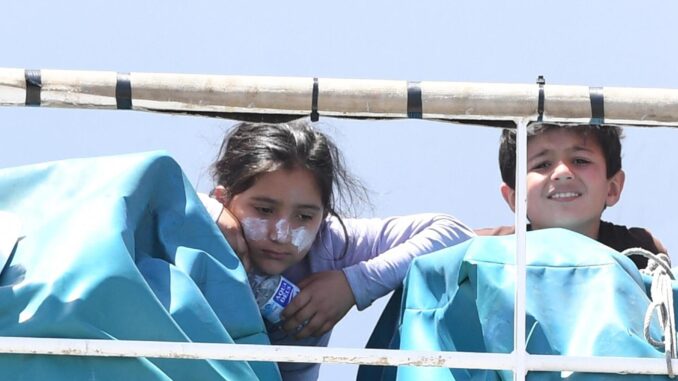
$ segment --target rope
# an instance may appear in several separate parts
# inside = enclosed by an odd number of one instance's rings
[[[621,253],[626,256],[635,255],[642,255],[648,258],[648,266],[644,269],[640,270],[641,273],[652,276],[651,292],[651,302],[646,312],[644,322],[644,334],[647,341],[652,345],[661,349],[663,346],[667,365],[667,372],[670,378],[674,378],[674,373],[672,367],[671,360],[677,358],[676,347],[676,333],[672,283],[671,281],[675,279],[672,273],[671,268],[670,257],[664,253],[654,254],[642,248],[630,248]],[[651,336],[649,327],[652,318],[655,313],[664,332],[663,340],[657,340]]]

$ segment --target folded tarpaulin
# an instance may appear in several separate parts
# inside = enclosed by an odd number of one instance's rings
[[[546,229],[527,233],[526,325],[528,353],[544,355],[648,357],[663,358],[665,354],[651,346],[643,336],[643,321],[649,302],[643,280],[631,260],[608,247],[584,236],[564,229]],[[515,236],[479,237],[415,260],[405,281],[400,332],[400,349],[502,353],[510,353],[513,349],[515,263]],[[429,380],[512,380],[511,371],[501,371],[411,367],[398,367],[397,381]],[[650,380],[669,379],[663,376],[538,372],[529,372],[528,380]],[[655,338],[662,338],[658,322],[654,319],[650,329]]]
[[[269,344],[266,332],[240,262],[208,215],[178,164],[164,153],[153,153],[70,160],[0,170],[0,210],[10,214],[21,222],[21,237],[0,272],[0,336],[137,340],[214,343]],[[258,362],[172,359],[117,358],[2,354],[0,358],[0,380],[7,380],[254,380],[275,380],[281,377],[274,363]]]

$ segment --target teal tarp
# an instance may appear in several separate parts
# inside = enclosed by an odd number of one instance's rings
[[[548,229],[527,233],[527,294],[526,311],[527,351],[532,354],[586,356],[618,356],[663,358],[664,354],[647,343],[643,334],[643,320],[649,301],[642,278],[630,260],[604,245],[576,233],[561,229]],[[479,237],[415,260],[406,279],[403,301],[400,349],[419,350],[509,353],[513,350],[514,299],[515,269],[514,264],[515,236]],[[512,380],[510,371],[495,371],[413,367],[399,367],[396,378],[401,381],[430,380]],[[654,380],[669,378],[657,376],[595,374],[548,372],[528,373],[528,380]],[[655,338],[662,338],[657,321],[651,328]]]
[[[193,342],[269,344],[264,326],[246,280],[246,275],[239,261],[204,209],[176,162],[162,152],[91,159],[71,160],[0,170],[0,211],[12,212],[22,220],[24,238],[19,241],[0,274],[0,336],[17,336]],[[277,380],[279,376],[276,364],[196,360],[10,355],[0,355],[0,380],[127,380]]]

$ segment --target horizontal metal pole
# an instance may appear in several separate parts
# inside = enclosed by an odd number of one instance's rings
[[[0,342],[0,353],[113,357],[134,357],[263,361],[360,364],[381,365],[407,365],[437,367],[488,369],[511,369],[512,357],[507,354],[487,354],[448,352],[365,349],[240,344],[192,343],[149,341],[70,339],[46,338],[1,337]]]
[[[527,355],[527,369],[530,371],[554,371],[598,373],[638,374],[655,375],[667,375],[667,361],[663,358],[643,358],[621,357],[606,357],[600,356],[590,357],[568,356],[540,355]],[[672,359],[672,366],[674,370],[678,364],[678,360]]]
[[[395,366],[405,365],[410,366],[499,370],[512,370],[515,358],[514,354],[505,354],[400,350],[312,347],[239,344],[191,343],[148,341],[72,339],[50,338],[0,337],[0,353],[46,355],[90,356],[101,357],[135,357],[259,361],[327,363],[341,364]],[[667,374],[665,359],[647,358],[549,356],[543,355],[526,355],[526,370],[531,371],[558,371],[612,373],[658,374]],[[673,360],[674,368],[678,367],[678,360]]]
[[[309,115],[313,103],[321,116],[348,118],[418,118],[491,125],[511,125],[515,120],[537,116],[540,90],[537,84],[480,83],[458,82],[319,78],[316,103],[313,99],[314,78],[297,77],[267,77],[187,74],[59,70],[29,70],[13,68],[0,68],[0,106],[33,106],[100,109],[125,109],[202,115],[235,119],[263,119],[284,116],[289,119]],[[604,110],[604,123],[629,125],[678,127],[678,89],[632,88],[573,86],[545,84],[543,88],[543,121],[587,123],[593,118],[592,99],[602,96],[600,111]]]

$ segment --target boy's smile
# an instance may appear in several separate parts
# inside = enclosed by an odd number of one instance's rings
[[[577,197],[581,196],[581,194],[576,192],[554,192],[547,197],[553,200],[568,201],[574,200]]]
[[[529,138],[527,150],[527,214],[533,229],[560,227],[576,231],[593,238],[597,238],[601,215],[605,207],[614,205],[618,201],[623,186],[624,174],[621,170],[610,179],[606,179],[606,161],[602,150],[595,138],[563,128],[557,128]],[[502,187],[502,193],[513,210],[515,208],[514,193],[505,183]]]

